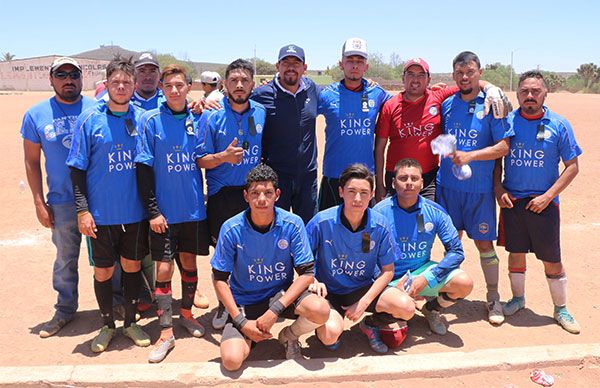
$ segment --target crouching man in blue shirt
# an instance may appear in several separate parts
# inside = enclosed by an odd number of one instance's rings
[[[325,325],[317,329],[317,336],[326,347],[334,351],[339,345],[339,338],[344,328],[344,316],[356,323],[366,312],[377,313],[366,317],[360,323],[360,329],[367,336],[372,350],[379,353],[386,353],[389,347],[381,340],[379,327],[401,320],[409,320],[414,314],[414,302],[407,294],[396,288],[387,286],[394,276],[394,262],[397,249],[389,223],[382,215],[371,210],[368,206],[374,194],[374,176],[364,164],[352,164],[343,171],[339,178],[339,194],[343,200],[343,204],[320,212],[307,224],[307,230],[316,261],[316,277],[318,281],[309,288],[313,291],[324,296],[330,303],[332,307],[329,319]]]
[[[247,174],[244,193],[249,209],[227,220],[221,228],[211,263],[213,270],[213,282],[218,299],[225,307],[230,317],[223,331],[220,349],[223,368],[232,371],[239,369],[251,350],[251,345],[272,337],[271,330],[279,316],[296,320],[280,332],[278,338],[285,348],[287,360],[302,358],[298,337],[324,325],[329,316],[329,306],[323,297],[310,293],[307,289],[314,279],[314,259],[310,249],[305,227],[301,218],[274,206],[280,195],[277,174],[269,167],[261,163]],[[294,269],[298,275],[294,280]]]
[[[408,158],[399,161],[395,167],[393,183],[397,195],[387,198],[376,205],[373,210],[382,214],[392,225],[393,233],[401,253],[396,257],[394,279],[390,285],[406,290],[410,297],[434,297],[422,307],[421,311],[427,320],[432,331],[440,335],[446,334],[447,330],[440,316],[440,310],[454,304],[459,299],[466,297],[472,291],[473,283],[469,275],[459,268],[464,258],[464,252],[456,229],[443,207],[419,195],[423,185],[422,170],[418,161]],[[431,260],[431,251],[436,235],[439,237],[445,249],[445,256],[439,263]]]

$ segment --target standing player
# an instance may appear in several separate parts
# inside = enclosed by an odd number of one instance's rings
[[[207,207],[209,231],[212,245],[216,246],[222,224],[228,219],[248,208],[248,205],[244,198],[244,188],[246,176],[250,170],[260,163],[262,134],[266,113],[263,106],[248,99],[254,86],[253,78],[254,70],[252,63],[241,58],[228,65],[225,76],[226,80],[227,98],[223,99],[221,108],[214,111],[205,111],[200,122],[200,127],[204,135],[204,141],[197,155],[199,167],[206,170],[208,193]],[[214,329],[222,329],[227,321],[227,312],[221,302],[212,322]]]
[[[377,116],[383,103],[391,97],[379,85],[369,86],[367,80],[362,77],[368,68],[368,54],[365,40],[358,38],[351,38],[346,40],[342,48],[342,58],[339,65],[344,74],[344,79],[326,87],[319,95],[318,113],[324,115],[326,120],[325,135],[325,150],[323,164],[323,176],[321,182],[319,196],[319,211],[341,204],[342,200],[339,195],[339,185],[338,178],[343,170],[349,165],[355,163],[365,164],[373,174],[375,170],[373,153],[374,145],[374,132]]]
[[[385,103],[378,118],[375,143],[376,187],[376,200],[380,201],[387,195],[397,194],[391,184],[394,178],[394,167],[399,160],[405,158],[415,158],[423,168],[423,188],[420,194],[430,200],[434,200],[436,177],[438,169],[439,157],[431,152],[431,141],[442,133],[440,122],[441,103],[447,98],[460,90],[457,86],[453,86],[437,90],[428,89],[431,78],[428,62],[421,58],[414,58],[407,61],[404,66],[403,81],[405,91],[398,94]],[[479,81],[480,88],[486,93],[484,114],[488,113],[491,105],[495,108],[494,112],[495,116],[504,117],[511,109],[508,102],[499,89],[486,81]],[[390,143],[387,154],[383,157],[389,137]]]
[[[495,170],[496,193],[504,226],[500,233],[504,234],[506,249],[509,253],[509,276],[513,297],[504,306],[504,315],[513,315],[525,306],[525,284],[526,254],[532,252],[542,261],[554,306],[554,319],[568,332],[578,334],[581,328],[566,308],[567,296],[567,277],[561,261],[560,238],[559,194],[572,182],[578,172],[578,156],[583,153],[575,139],[572,128],[566,119],[552,111],[544,105],[547,89],[542,73],[534,69],[520,75],[517,93],[520,108],[511,114],[508,121],[514,129],[515,135],[511,141],[510,153],[504,158],[504,181],[500,184],[501,168]],[[563,160],[564,168],[559,176],[559,159]]]
[[[440,316],[440,310],[452,305],[469,294],[474,286],[471,278],[463,271],[458,268],[464,259],[464,253],[457,231],[445,210],[439,205],[419,195],[424,185],[421,165],[414,159],[402,159],[396,164],[392,184],[396,191],[396,195],[387,198],[376,205],[373,210],[382,213],[391,224],[400,250],[400,255],[396,257],[394,279],[390,284],[403,289],[409,270],[412,283],[407,292],[413,298],[419,296],[434,297],[424,305],[421,311],[425,316],[432,331],[440,335],[446,334],[447,330]],[[431,261],[431,250],[437,234],[445,249],[445,255],[440,262]]]
[[[402,319],[408,321],[414,314],[414,303],[408,295],[396,288],[387,286],[394,276],[394,263],[396,247],[391,229],[386,219],[380,214],[367,208],[374,194],[374,177],[367,167],[361,164],[352,164],[343,171],[339,179],[339,194],[343,199],[343,204],[320,212],[307,224],[307,230],[315,257],[317,282],[310,288],[326,297],[332,307],[329,319],[325,325],[317,329],[317,335],[323,344],[334,351],[339,345],[339,338],[344,328],[343,316],[356,323],[366,312],[377,313],[367,317],[360,322],[360,329],[367,336],[371,349],[379,353],[387,353],[388,347],[381,340],[379,328]]]
[[[157,311],[161,328],[160,336],[149,356],[149,362],[161,362],[175,345],[172,324],[172,293],[171,282],[174,269],[174,260],[177,252],[181,265],[182,297],[179,322],[194,337],[204,336],[204,327],[193,317],[191,309],[198,282],[196,255],[208,255],[208,233],[201,171],[196,167],[197,149],[202,141],[199,129],[199,116],[191,113],[187,107],[186,97],[191,89],[191,79],[180,65],[169,65],[163,69],[160,77],[166,101],[157,109],[146,112],[140,120],[136,159],[137,175],[141,198],[149,214],[151,249],[157,270],[156,287]]]
[[[501,324],[504,320],[498,289],[499,263],[493,244],[496,237],[496,211],[494,195],[493,178],[494,160],[507,154],[513,130],[504,119],[495,119],[491,113],[486,115],[484,111],[484,96],[479,90],[479,82],[482,72],[479,59],[474,53],[466,51],[457,55],[453,61],[453,77],[460,91],[444,101],[442,105],[442,116],[444,127],[444,133],[453,135],[457,138],[456,151],[450,158],[442,158],[437,178],[436,196],[437,202],[447,210],[461,236],[463,230],[473,240],[480,254],[480,261],[487,287],[488,319],[491,324]],[[452,164],[459,166],[469,164],[472,170],[472,178],[460,181],[452,172]]]
[[[266,107],[267,114],[263,136],[263,157],[265,162],[275,170],[279,178],[281,194],[276,206],[292,211],[301,217],[306,224],[315,213],[317,206],[317,159],[316,126],[317,107],[320,88],[311,80],[303,75],[307,68],[304,51],[300,46],[289,44],[280,49],[276,67],[278,71],[273,80],[259,87],[253,93],[251,98]]]
[[[311,332],[326,322],[329,315],[329,308],[325,300],[307,291],[314,278],[314,260],[302,220],[297,216],[274,206],[280,193],[275,172],[262,163],[250,171],[246,179],[247,184],[243,194],[250,208],[226,221],[221,229],[215,253],[211,261],[215,291],[229,313],[231,320],[224,328],[220,347],[222,364],[225,369],[232,371],[239,369],[249,354],[252,342],[259,342],[272,337],[271,329],[279,316],[296,319],[291,325],[284,328],[279,334],[278,339],[285,346],[287,359],[302,358],[298,337]],[[294,280],[294,269],[298,275]]]
[[[160,68],[159,64],[152,53],[148,52],[140,53],[139,57],[135,62],[135,90],[131,103],[145,110],[157,109],[165,100],[163,93],[159,88]]]
[[[65,164],[71,143],[76,120],[82,111],[94,105],[95,101],[81,95],[82,85],[82,74],[80,65],[73,58],[61,57],[53,61],[50,68],[49,81],[56,95],[32,107],[25,113],[21,128],[27,178],[33,197],[37,217],[41,225],[51,229],[52,240],[57,250],[52,276],[53,287],[58,294],[53,318],[42,325],[39,334],[44,339],[55,334],[72,319],[78,308],[78,259],[80,250],[81,236],[78,230],[75,206],[68,168]],[[41,155],[42,151],[44,155],[48,189],[47,202],[44,198],[41,165]]]
[[[141,268],[140,261],[148,252],[148,223],[138,194],[133,160],[137,135],[136,127],[141,111],[129,103],[134,89],[134,68],[132,62],[116,57],[107,66],[107,84],[109,99],[106,103],[101,102],[84,112],[79,116],[67,162],[71,172],[79,229],[82,234],[91,237],[91,254],[94,264],[94,289],[104,325],[91,345],[92,352],[101,352],[106,349],[115,332],[111,281],[115,260],[120,260],[123,271],[122,277],[125,301],[125,314],[123,333],[139,346],[149,346],[150,338],[134,321],[137,300],[141,289]]]

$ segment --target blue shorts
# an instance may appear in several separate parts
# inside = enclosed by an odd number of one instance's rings
[[[438,186],[436,190],[436,202],[445,208],[450,216],[457,230],[464,230],[470,239],[481,241],[492,241],[496,239],[496,206],[494,193],[474,193],[462,192]]]
[[[452,278],[461,273],[463,273],[463,270],[459,268],[453,270],[447,275],[434,287],[426,286],[419,294],[420,296],[429,297],[437,297],[439,294],[439,292]],[[427,270],[431,266],[438,264],[437,262],[433,261],[428,261],[420,267],[410,273],[413,277],[421,274]],[[402,278],[398,278],[389,283],[389,286],[396,287],[398,282]]]

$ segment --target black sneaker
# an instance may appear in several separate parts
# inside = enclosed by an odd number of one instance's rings
[[[55,316],[49,321],[44,323],[41,328],[38,335],[42,338],[47,338],[54,335],[62,329],[65,325],[71,321],[71,319],[58,318]]]

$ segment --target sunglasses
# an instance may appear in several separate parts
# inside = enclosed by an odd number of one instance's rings
[[[67,78],[68,77],[74,80],[80,79],[81,77],[81,72],[77,70],[75,70],[70,72],[62,71],[58,71],[53,73],[53,76],[58,79],[63,80]]]

